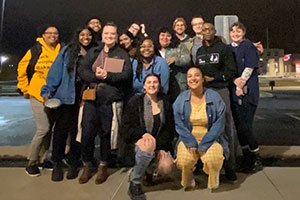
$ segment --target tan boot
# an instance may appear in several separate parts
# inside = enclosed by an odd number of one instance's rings
[[[84,184],[88,182],[90,178],[92,178],[96,173],[96,168],[92,169],[94,168],[90,168],[87,164],[85,164],[84,163],[83,172],[79,179],[79,184]]]
[[[96,180],[95,179],[95,184],[100,184],[104,183],[107,179],[109,175],[109,173],[107,171],[107,167],[103,165],[100,164],[98,170]]]

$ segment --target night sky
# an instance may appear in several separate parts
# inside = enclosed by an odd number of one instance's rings
[[[162,26],[167,26],[171,28],[173,20],[178,16],[182,16],[187,20],[189,27],[188,33],[191,33],[190,21],[193,15],[201,15],[207,22],[214,22],[214,15],[237,15],[242,23],[247,27],[247,38],[253,41],[261,41],[266,48],[267,43],[266,28],[269,30],[269,48],[283,48],[286,53],[300,53],[300,0],[206,0],[116,0],[29,0],[6,0],[2,47],[4,52],[16,54],[21,57],[33,43],[36,37],[36,31],[37,27],[43,24],[52,24],[57,25],[60,30],[60,39],[65,42],[68,42],[74,30],[80,25],[84,24],[88,18],[95,15],[100,17],[104,22],[113,21],[118,25],[120,31],[124,29],[133,21],[146,24],[146,30],[156,41],[158,29]]]

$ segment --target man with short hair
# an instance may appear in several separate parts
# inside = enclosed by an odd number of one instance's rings
[[[87,24],[93,31],[94,41],[98,42],[97,43],[101,42],[102,39],[101,34],[101,30],[102,26],[100,18],[96,17],[93,17],[88,20]]]
[[[174,20],[173,25],[173,29],[176,34],[177,40],[179,40],[179,45],[174,48],[169,48],[165,53],[165,58],[168,63],[170,70],[170,83],[169,90],[168,94],[170,103],[173,103],[179,94],[183,91],[187,89],[186,72],[190,66],[191,60],[190,51],[192,44],[190,37],[185,33],[187,26],[185,21],[183,17],[179,17]]]
[[[84,169],[79,181],[80,184],[87,183],[90,178],[96,173],[98,168],[97,177],[95,181],[96,184],[101,184],[106,181],[109,175],[107,171],[107,166],[110,155],[111,148],[110,143],[113,113],[112,106],[112,102],[119,102],[123,101],[126,93],[129,94],[130,85],[132,82],[132,72],[129,55],[116,44],[117,40],[117,27],[112,23],[108,23],[103,27],[102,38],[103,43],[98,47],[91,49],[79,64],[78,73],[81,78],[92,88],[96,89],[96,100],[86,100],[84,106],[82,124],[82,137],[81,141],[82,145],[82,159],[84,163]],[[105,61],[108,58],[114,58],[124,60],[123,68],[121,72],[109,72],[104,69]],[[97,167],[94,155],[95,138],[98,132],[99,133],[100,139],[100,161],[99,168]]]
[[[192,61],[195,65],[196,61],[196,55],[197,51],[202,45],[203,40],[202,29],[204,22],[203,18],[200,16],[195,16],[197,17],[193,17],[191,21],[192,28],[195,33],[195,35],[192,39],[193,47],[192,45],[191,51]]]
[[[196,55],[196,63],[202,71],[205,79],[205,87],[213,89],[219,93],[225,103],[226,107],[225,118],[225,137],[227,137],[229,143],[230,155],[231,157],[228,161],[228,157],[224,162],[224,167],[226,174],[227,179],[234,181],[237,179],[233,165],[234,157],[233,138],[233,124],[231,111],[230,106],[230,100],[228,86],[235,76],[237,72],[237,65],[235,61],[234,56],[229,46],[223,43],[220,37],[215,36],[216,32],[214,25],[210,23],[204,23],[202,28],[203,42],[203,46],[198,49]]]
[[[186,22],[183,17],[179,17],[175,19],[173,23],[173,29],[175,32],[176,36],[180,41],[180,42],[185,44],[189,50],[190,48],[191,50],[192,45],[190,36],[185,33],[187,26]]]

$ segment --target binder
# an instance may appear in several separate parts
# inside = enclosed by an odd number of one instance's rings
[[[104,68],[107,72],[111,72],[115,73],[122,72],[123,68],[123,67],[125,60],[123,59],[112,58],[106,57],[105,60],[104,64]]]

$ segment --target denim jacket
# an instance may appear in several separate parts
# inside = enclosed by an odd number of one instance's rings
[[[198,145],[196,138],[192,134],[192,126],[190,122],[191,106],[191,90],[187,90],[181,93],[177,98],[173,106],[176,132],[180,135],[179,140],[183,142],[187,148],[197,147],[200,152],[206,152],[215,141],[219,142],[222,145],[225,157],[228,158],[229,154],[229,149],[228,144],[224,137],[225,117],[225,104],[222,99],[217,92],[210,89],[205,89],[204,93],[206,102],[206,110],[208,121],[208,131],[202,139]]]
[[[69,61],[69,57],[68,52],[67,50],[68,46],[65,46],[59,53],[52,65],[47,75],[46,81],[46,85],[43,85],[42,89],[41,90],[41,95],[42,97],[46,96],[49,98],[56,98],[60,100],[62,104],[74,104],[75,102],[75,76],[76,70],[74,64],[74,70],[69,74],[67,70],[67,68]]]
[[[161,81],[161,85],[164,93],[166,94],[168,93],[169,81],[169,68],[167,63],[165,59],[164,59],[159,56],[155,56],[150,63],[150,65],[148,69],[143,68],[142,73],[139,78],[137,72],[137,67],[138,63],[136,59],[134,59],[132,63],[133,75],[133,84],[134,92],[139,94],[143,94],[144,93],[144,89],[143,87],[144,83],[144,79],[148,74],[153,73],[154,73],[160,76]]]

